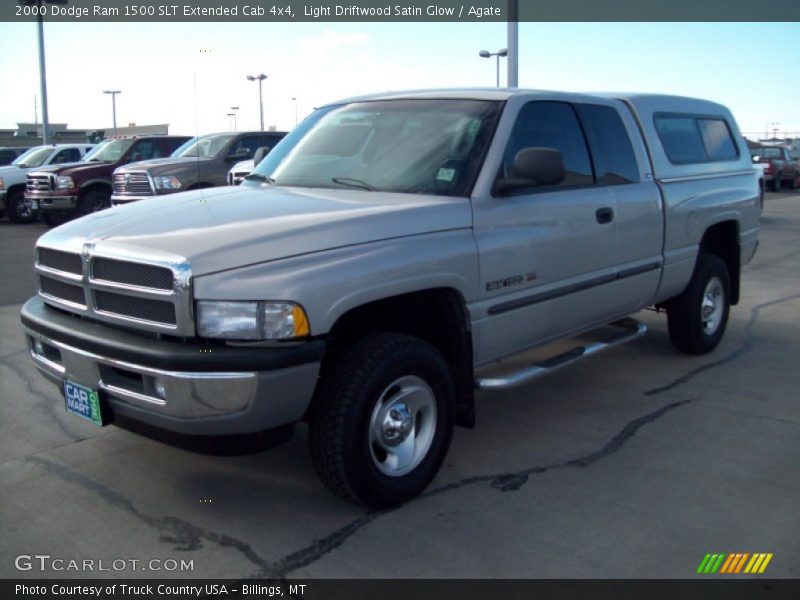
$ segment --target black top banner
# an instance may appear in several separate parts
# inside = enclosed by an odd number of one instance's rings
[[[525,0],[280,0],[4,0],[0,4],[0,21],[9,22],[35,21],[40,18],[58,22],[306,22],[504,22],[517,20],[523,22],[675,22],[800,21],[800,1],[796,0],[665,0],[555,0],[547,1]]]

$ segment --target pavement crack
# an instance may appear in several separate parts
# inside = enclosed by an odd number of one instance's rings
[[[753,330],[762,310],[789,301],[800,299],[800,293],[770,301],[752,307],[750,317],[744,328],[745,336],[745,341],[743,345],[726,356],[713,362],[698,367],[664,385],[645,391],[644,395],[648,397],[656,396],[676,388],[690,381],[703,372],[716,368],[734,360],[752,350],[756,340]]]
[[[40,457],[27,457],[21,461],[35,464],[43,468],[53,475],[70,484],[76,485],[94,494],[111,506],[128,514],[144,524],[157,530],[160,534],[160,541],[173,545],[174,550],[188,552],[202,548],[205,542],[211,543],[223,548],[232,548],[239,552],[244,558],[261,570],[269,570],[272,566],[254,551],[249,544],[227,535],[211,531],[174,516],[153,517],[136,508],[132,501],[123,495],[88,477],[67,467]]]
[[[433,497],[479,483],[490,483],[491,487],[502,492],[517,491],[529,481],[531,476],[540,474],[553,470],[574,467],[588,467],[617,452],[643,427],[655,421],[670,411],[695,401],[695,399],[677,401],[661,407],[626,424],[621,431],[598,450],[584,456],[559,463],[536,466],[515,472],[490,475],[472,476],[442,486],[422,494],[412,502]],[[290,573],[304,567],[311,565],[342,545],[357,532],[376,520],[401,509],[405,504],[391,509],[368,512],[321,539],[313,540],[310,545],[275,562],[271,570],[262,570],[254,576],[259,577],[283,579]]]

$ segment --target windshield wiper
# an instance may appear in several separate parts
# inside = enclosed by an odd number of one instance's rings
[[[373,186],[363,181],[357,179],[345,177],[333,177],[332,180],[335,183],[351,187],[358,188],[370,191],[375,191],[378,189]]]
[[[251,173],[244,177],[244,179],[249,180],[260,181],[265,182],[270,184],[275,183],[275,179],[258,173]]]

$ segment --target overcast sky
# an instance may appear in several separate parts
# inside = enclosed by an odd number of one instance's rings
[[[230,108],[238,105],[238,130],[258,128],[258,85],[245,79],[246,74],[268,74],[264,86],[265,122],[287,130],[295,124],[295,104],[300,119],[317,105],[354,94],[416,88],[495,85],[495,59],[480,59],[478,51],[506,47],[506,25],[493,23],[326,23],[144,24],[46,23],[45,30],[50,120],[78,128],[111,128],[111,100],[101,91],[118,88],[117,120],[119,125],[169,123],[171,133],[190,134],[231,129]],[[694,96],[720,102],[732,108],[742,130],[755,138],[773,127],[800,135],[800,79],[796,73],[800,54],[800,23],[691,23],[685,24],[521,23],[519,87],[576,91],[644,91]],[[39,94],[35,23],[0,23],[0,77],[4,91],[0,104],[0,129],[34,120],[34,97]],[[501,85],[505,85],[505,60],[501,59]]]

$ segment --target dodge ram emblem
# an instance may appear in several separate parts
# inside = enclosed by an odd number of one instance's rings
[[[130,190],[130,183],[131,175],[127,172],[124,176],[124,181],[125,189],[128,193]]]

